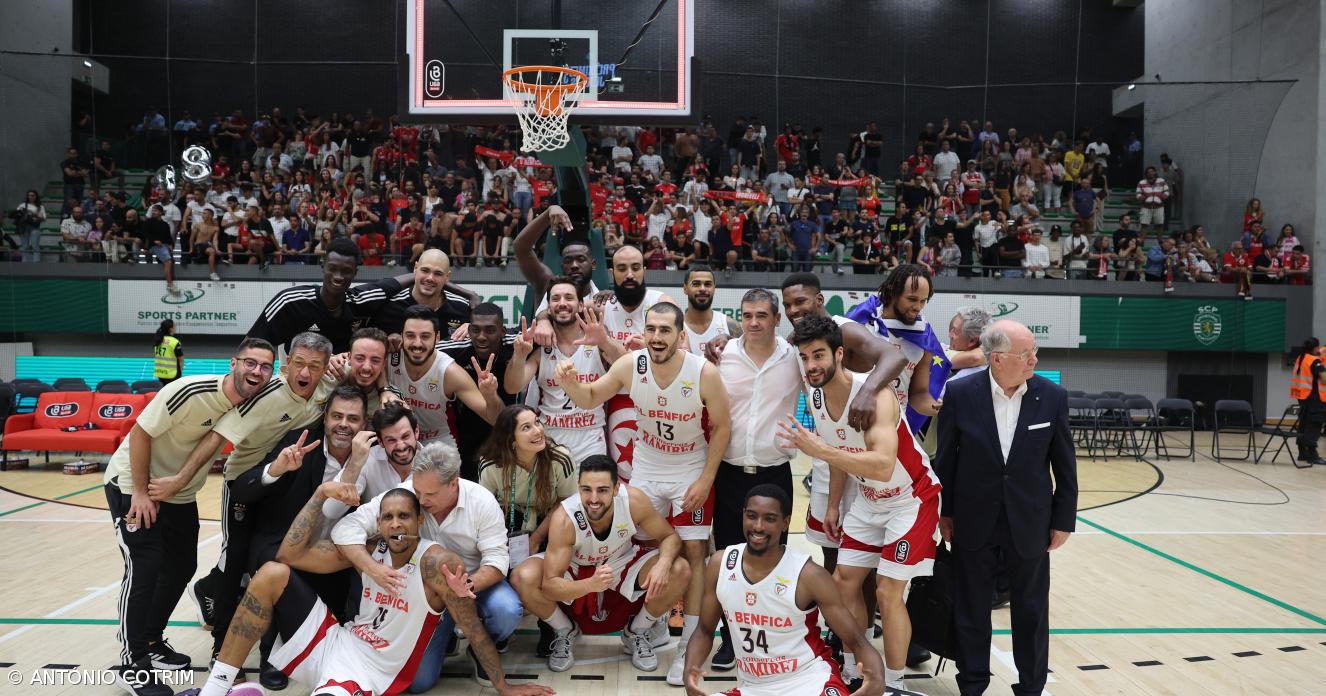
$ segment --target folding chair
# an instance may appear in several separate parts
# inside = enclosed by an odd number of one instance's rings
[[[1101,391],[1102,396],[1106,398],[1117,399],[1122,399],[1125,397],[1125,393],[1121,391]]]
[[[1080,398],[1085,396],[1085,392],[1081,390],[1068,390],[1067,394],[1070,397],[1076,397]]]
[[[127,394],[132,392],[130,385],[125,380],[103,380],[96,386],[96,391],[100,393],[110,393]]]
[[[1241,400],[1219,400],[1215,403],[1213,435],[1211,450],[1212,457],[1218,462],[1227,459],[1238,461],[1245,461],[1253,458],[1255,446],[1254,442],[1256,425],[1251,404]],[[1236,443],[1246,434],[1246,442],[1242,445],[1231,447],[1222,447],[1220,440],[1223,433],[1228,441],[1233,435]],[[1242,456],[1224,456],[1226,452],[1242,452]]]
[[[1158,457],[1169,459],[1177,457],[1189,458],[1195,462],[1195,438],[1196,412],[1193,403],[1187,399],[1173,398],[1165,398],[1155,404],[1158,422],[1156,429],[1156,452]],[[1187,433],[1187,446],[1186,453],[1179,455],[1170,453],[1169,441],[1165,433]]]
[[[1135,436],[1133,432],[1133,424],[1123,401],[1115,398],[1097,399],[1093,404],[1096,416],[1090,451],[1098,450],[1105,453],[1112,449],[1117,457],[1129,452],[1135,459],[1139,459],[1140,455],[1133,443]]]
[[[55,390],[51,386],[37,381],[23,381],[15,380],[13,384],[16,393],[15,408],[15,413],[28,413],[35,410],[40,394]]]
[[[1154,406],[1150,400],[1144,397],[1134,395],[1123,400],[1129,421],[1133,424],[1133,446],[1135,451],[1140,456],[1144,455],[1148,449],[1154,447],[1158,456],[1161,446],[1158,441],[1160,434],[1160,421]],[[1137,437],[1138,433],[1142,434],[1139,442]]]
[[[1069,396],[1068,401],[1070,435],[1075,448],[1088,450],[1089,457],[1092,453],[1091,446],[1095,423],[1095,413],[1092,401],[1086,398]]]
[[[92,391],[83,378],[61,378],[56,380],[53,386],[55,391],[67,391],[71,392],[80,391]]]
[[[1268,426],[1264,424],[1256,429],[1257,432],[1268,436],[1263,446],[1254,458],[1254,463],[1259,463],[1272,442],[1278,438],[1281,442],[1270,459],[1270,463],[1274,463],[1280,452],[1289,448],[1289,442],[1291,438],[1296,438],[1298,434],[1300,404],[1291,404],[1285,408],[1279,421],[1273,426]],[[1291,460],[1296,468],[1312,468],[1310,463],[1305,466],[1301,466],[1298,460],[1291,455]]]

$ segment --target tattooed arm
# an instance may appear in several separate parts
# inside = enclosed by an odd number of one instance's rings
[[[359,496],[355,485],[334,480],[321,484],[292,523],[276,554],[276,560],[297,569],[322,574],[331,573],[350,567],[350,563],[345,559],[331,540],[322,537],[320,531],[325,519],[322,513],[323,503],[329,498],[345,501],[352,497],[357,505]]]
[[[434,609],[441,609],[443,604],[469,640],[471,647],[499,694],[507,695],[530,694],[551,694],[553,690],[534,684],[511,685],[507,682],[495,644],[478,616],[473,592],[467,592],[466,596],[457,593],[448,582],[447,573],[451,573],[453,579],[464,574],[464,564],[456,554],[435,545],[426,551],[421,562],[421,575],[429,594]]]

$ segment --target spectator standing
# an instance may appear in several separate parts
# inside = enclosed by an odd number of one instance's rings
[[[1061,162],[1059,153],[1051,151],[1047,157],[1041,179],[1042,196],[1041,201],[1042,206],[1046,211],[1055,210],[1060,212],[1064,211],[1062,192],[1065,179],[1065,168]]]
[[[1105,142],[1103,135],[1098,135],[1095,140],[1086,147],[1086,153],[1095,155],[1097,163],[1098,161],[1104,169],[1109,167],[1109,158],[1112,154],[1109,144]]]
[[[1312,337],[1304,342],[1294,363],[1291,379],[1290,397],[1298,401],[1300,408],[1297,442],[1298,452],[1297,460],[1308,465],[1326,465],[1326,461],[1318,455],[1318,441],[1326,415],[1326,365],[1322,363],[1319,339]]]
[[[862,167],[869,173],[876,176],[881,176],[880,161],[882,151],[883,135],[879,131],[876,121],[870,121],[867,125],[866,129],[860,136],[862,147]]]
[[[143,224],[144,240],[149,252],[149,257],[162,264],[168,293],[172,295],[181,294],[174,282],[173,275],[173,268],[174,264],[173,251],[175,240],[169,226],[162,218],[162,208],[160,204],[154,204],[149,210],[148,219]]]
[[[1261,202],[1259,198],[1251,198],[1245,206],[1242,231],[1247,232],[1251,231],[1254,223],[1264,223],[1265,214]]]
[[[944,237],[939,250],[941,269],[939,275],[952,277],[959,275],[963,261],[963,251],[957,244],[954,232],[948,232]],[[970,232],[967,237],[970,238]]]
[[[812,271],[811,262],[812,249],[817,248],[821,231],[817,222],[813,220],[808,207],[803,206],[798,212],[797,218],[792,221],[789,226],[789,237],[792,245],[793,259],[792,272],[808,272]]]
[[[756,137],[756,132],[753,127],[747,127],[743,135],[736,145],[737,157],[735,162],[739,167],[740,177],[749,181],[755,180],[759,178],[761,164],[763,157],[762,147]]]
[[[81,260],[83,253],[88,247],[88,241],[89,235],[92,231],[92,224],[84,218],[84,211],[82,207],[76,206],[70,210],[70,217],[63,219],[60,224],[62,239],[62,244],[64,251],[76,260]]]
[[[71,146],[66,153],[66,157],[61,164],[63,188],[62,212],[62,216],[69,213],[72,200],[75,205],[82,201],[84,188],[90,169],[86,161],[81,157],[77,148]]]
[[[1139,222],[1142,227],[1142,233],[1145,238],[1153,227],[1158,234],[1162,234],[1165,229],[1164,205],[1171,195],[1168,184],[1165,180],[1158,177],[1158,173],[1156,167],[1147,167],[1144,178],[1137,184],[1135,196],[1141,205],[1141,210],[1139,216]]]
[[[1045,278],[1050,267],[1050,252],[1048,247],[1042,243],[1040,228],[1033,228],[1029,240],[1025,245],[1022,265],[1027,277],[1036,278]]]
[[[1048,674],[1049,554],[1063,545],[1074,530],[1078,491],[1074,447],[1068,427],[1067,393],[1059,386],[1034,374],[1037,349],[1033,333],[1016,321],[1002,320],[988,326],[981,334],[981,347],[990,369],[949,383],[944,405],[938,416],[939,435],[935,469],[943,487],[939,525],[943,539],[952,544],[954,556],[954,614],[957,646],[958,684],[963,694],[982,694],[990,680],[991,601],[1000,557],[1009,580],[1014,626],[1013,647],[1018,674],[1014,694],[1040,694]],[[1047,436],[1029,427],[1048,428]]]
[[[795,185],[795,178],[786,172],[786,162],[780,159],[776,165],[776,170],[768,175],[764,181],[765,187],[772,197],[782,216],[789,217],[792,213],[792,205],[789,198],[789,192]]]
[[[858,237],[851,255],[851,262],[854,274],[877,274],[881,272],[882,264],[881,249],[873,233],[867,232]]]
[[[1278,254],[1283,261],[1289,257],[1293,251],[1294,247],[1299,246],[1300,242],[1296,236],[1294,226],[1287,223],[1282,226],[1275,244]]]
[[[1311,266],[1310,257],[1306,254],[1303,245],[1296,245],[1293,249],[1290,256],[1284,260],[1284,273],[1287,283],[1293,285],[1306,285],[1310,283],[1311,275]]]
[[[939,151],[933,156],[933,167],[936,177],[940,181],[947,181],[953,172],[957,170],[961,167],[961,162],[959,157],[956,153],[952,151],[950,141],[946,139],[939,142]]]
[[[173,319],[164,319],[160,324],[156,332],[153,350],[154,368],[154,375],[164,387],[182,376],[184,353],[179,340],[175,335],[176,327]]]
[[[1003,277],[1012,278],[1018,278],[1023,277],[1023,262],[1027,256],[1026,245],[1016,232],[1006,227],[1004,231],[1004,236],[995,243],[994,249],[999,261],[999,266]]]
[[[40,194],[35,190],[27,190],[24,201],[15,209],[15,222],[17,234],[22,243],[24,250],[22,258],[24,262],[39,262],[41,258],[41,240],[42,232],[41,225],[48,217],[47,212],[40,200]]]
[[[1091,187],[1092,181],[1089,174],[1078,181],[1072,194],[1071,201],[1076,223],[1080,224],[1085,234],[1090,235],[1096,231],[1096,211],[1102,204]]]
[[[1241,241],[1237,240],[1231,243],[1229,251],[1224,255],[1222,266],[1222,282],[1237,283],[1236,296],[1251,299],[1251,272],[1252,260],[1243,247]]]
[[[1160,157],[1160,167],[1158,171],[1158,176],[1166,181],[1170,189],[1171,195],[1166,201],[1165,208],[1165,216],[1167,220],[1180,219],[1182,215],[1183,172],[1167,153],[1162,153]]]
[[[1082,222],[1074,220],[1070,226],[1070,236],[1064,246],[1064,256],[1066,260],[1067,274],[1068,279],[1084,279],[1087,275],[1088,264],[1087,262],[1091,247],[1091,237],[1086,233]]]
[[[361,121],[355,121],[341,148],[343,152],[348,152],[345,162],[344,170],[349,174],[357,168],[363,172],[365,181],[371,181],[373,173],[373,144],[370,136]]]

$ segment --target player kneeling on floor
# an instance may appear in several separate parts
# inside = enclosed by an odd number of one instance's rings
[[[617,465],[607,455],[592,455],[581,463],[578,494],[565,499],[550,517],[547,550],[518,565],[510,578],[526,608],[554,631],[547,652],[549,669],[563,673],[574,664],[573,646],[579,633],[600,634],[621,630],[624,649],[632,655],[632,665],[643,671],[654,671],[659,664],[653,648],[668,642],[667,631],[654,632],[655,625],[686,592],[690,578],[690,565],[680,554],[682,543],[677,533],[657,511],[643,492],[619,482]],[[640,548],[633,539],[638,529],[660,542],[657,548]]]
[[[225,696],[248,654],[270,625],[275,624],[282,644],[272,653],[269,661],[294,680],[313,687],[313,696],[394,695],[409,687],[422,654],[444,609],[451,614],[470,638],[471,644],[500,694],[551,694],[553,690],[534,684],[514,686],[505,681],[496,649],[482,626],[461,558],[439,545],[419,538],[421,508],[418,498],[408,489],[393,489],[382,497],[378,520],[380,539],[367,544],[375,560],[400,571],[405,579],[396,587],[381,587],[367,574],[362,575],[363,588],[358,615],[345,625],[338,625],[327,607],[291,568],[317,573],[329,573],[351,567],[334,544],[316,533],[323,522],[322,505],[329,498],[356,505],[360,500],[353,484],[334,481],[323,483],[292,524],[273,562],[265,563],[251,581],[231,623],[218,658],[204,687],[183,692],[191,696]]]
[[[830,629],[842,637],[845,647],[855,652],[864,682],[855,693],[861,696],[879,696],[884,693],[882,658],[859,632],[831,576],[805,553],[787,548],[779,541],[789,526],[793,503],[783,490],[773,484],[760,484],[749,490],[743,505],[743,532],[746,542],[718,551],[708,560],[699,625],[686,653],[686,687],[688,696],[704,696],[709,692],[701,688],[702,669],[712,647],[713,635],[721,612],[730,625],[740,678],[739,687],[721,693],[725,696],[846,696],[849,692],[821,636],[818,618],[822,613]]]

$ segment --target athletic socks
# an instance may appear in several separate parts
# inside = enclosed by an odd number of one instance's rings
[[[660,616],[651,615],[648,610],[642,607],[632,620],[630,626],[630,631],[635,634],[641,634],[650,629],[659,620]]]
[[[861,677],[856,664],[854,653],[848,652],[844,652],[843,657],[842,675],[845,680],[850,681]]]
[[[218,660],[214,665],[207,680],[197,696],[225,696],[234,685],[235,678],[239,671],[240,667],[224,664]]]
[[[560,607],[556,607],[552,615],[544,621],[555,630],[559,632],[568,631],[574,628],[573,624]]]
[[[887,688],[900,690],[905,689],[903,678],[904,670],[895,670],[885,667],[885,683]]]
[[[679,650],[683,650],[687,646],[692,635],[698,626],[699,615],[683,614],[684,621],[682,632],[679,641]]]

